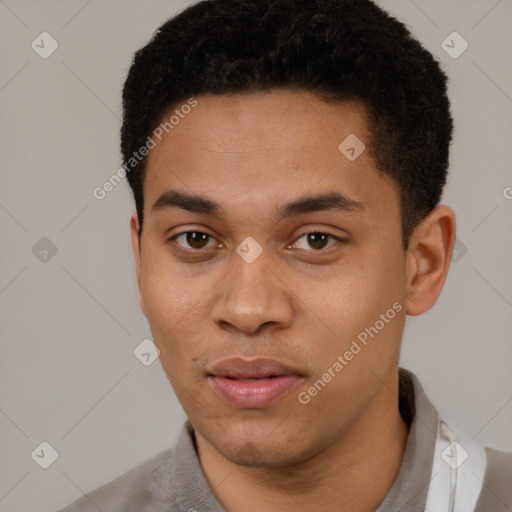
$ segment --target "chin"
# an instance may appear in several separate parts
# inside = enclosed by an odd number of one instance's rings
[[[288,431],[286,433],[272,425],[272,428],[263,428],[256,424],[250,429],[246,423],[243,430],[230,428],[226,429],[229,433],[224,430],[219,430],[215,432],[207,432],[207,436],[203,435],[216,450],[225,458],[235,464],[246,467],[284,467],[301,463],[309,458],[317,452],[314,447],[310,446],[302,433]],[[290,425],[284,422],[282,426],[290,428]]]
[[[304,461],[307,457],[302,453],[290,453],[290,446],[283,447],[283,451],[276,452],[274,445],[270,448],[266,445],[259,444],[252,441],[249,441],[241,444],[239,448],[233,447],[220,447],[220,453],[231,462],[240,466],[249,467],[265,467],[269,468],[276,467],[284,467],[293,465]]]
[[[280,463],[275,460],[275,454],[270,456],[268,447],[253,441],[247,441],[245,442],[241,442],[239,447],[231,446],[220,450],[223,456],[235,464],[247,467],[265,467],[277,465]]]

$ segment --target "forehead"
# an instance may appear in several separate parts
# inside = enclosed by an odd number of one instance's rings
[[[274,91],[262,93],[225,95],[203,95],[196,98],[197,105],[185,114],[181,113],[179,121],[160,138],[148,155],[144,188],[145,202],[150,207],[166,189],[179,189],[211,197],[228,206],[242,203],[256,207],[264,203],[291,200],[308,192],[338,190],[346,196],[361,203],[371,200],[381,187],[395,189],[390,179],[377,171],[370,149],[370,140],[364,107],[356,102],[328,103],[310,92]],[[176,105],[162,117],[164,121],[181,107]]]
[[[196,99],[197,105],[186,114],[182,114],[179,119],[173,113],[186,106],[186,101],[172,107],[163,117],[163,123],[172,116],[175,123],[164,135],[165,142],[175,150],[186,149],[187,143],[200,143],[207,150],[237,153],[271,148],[274,144],[282,149],[280,142],[292,142],[295,150],[308,149],[315,147],[335,144],[351,133],[357,132],[360,138],[368,141],[369,137],[366,120],[366,111],[361,103],[353,101],[335,102],[327,103],[315,94],[304,91],[275,90],[271,91],[243,94],[201,95]]]

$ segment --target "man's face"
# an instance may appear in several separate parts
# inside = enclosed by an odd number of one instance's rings
[[[282,91],[247,95],[198,96],[196,106],[149,152],[144,189],[144,223],[140,246],[135,245],[141,304],[160,352],[160,360],[184,409],[196,431],[229,460],[246,465],[283,465],[300,462],[326,448],[355,426],[361,417],[385,402],[396,403],[396,396],[386,387],[396,376],[406,297],[405,254],[402,247],[399,197],[395,183],[377,171],[371,154],[364,108],[354,103],[327,104],[313,94]],[[353,141],[342,153],[338,146],[351,134],[368,146],[354,161]],[[205,198],[209,203],[184,199],[185,195]],[[170,191],[182,193],[160,199]],[[330,201],[320,201],[319,196],[332,196]],[[334,201],[335,194],[346,201]],[[136,221],[131,226],[135,237]]]

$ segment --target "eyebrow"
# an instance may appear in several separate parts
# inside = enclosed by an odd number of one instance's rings
[[[291,202],[279,206],[276,211],[276,216],[279,220],[299,215],[321,211],[361,212],[366,208],[360,203],[338,192],[333,192],[304,196],[299,198]],[[162,194],[155,202],[152,207],[152,211],[156,212],[174,208],[179,208],[190,212],[213,216],[220,218],[226,218],[226,213],[224,208],[214,201],[201,195],[195,195],[182,192],[175,190],[170,190]]]

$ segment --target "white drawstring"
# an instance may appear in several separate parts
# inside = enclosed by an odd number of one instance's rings
[[[425,512],[473,512],[482,488],[487,462],[485,448],[472,438],[455,434],[444,421],[439,421],[430,484],[425,507]]]
[[[455,498],[457,486],[458,472],[458,463],[455,467],[451,466],[450,477],[450,488],[449,505],[448,512],[454,512],[455,508]],[[442,439],[448,440],[450,444],[457,443],[458,439],[456,435],[449,429],[445,422],[441,421],[439,427],[439,433]],[[454,460],[458,462],[457,444],[453,444],[451,448],[453,455]]]

